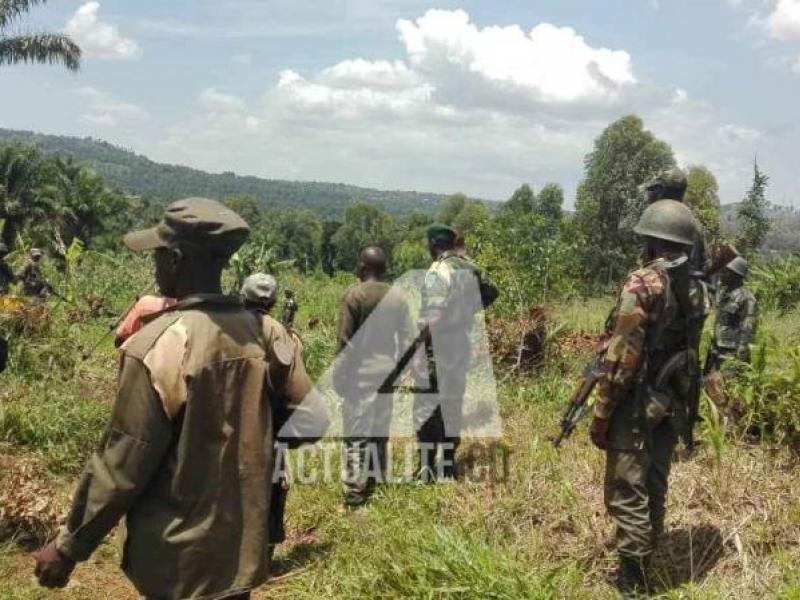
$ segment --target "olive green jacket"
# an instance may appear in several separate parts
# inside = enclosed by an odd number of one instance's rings
[[[123,345],[118,394],[109,426],[101,444],[88,462],[65,527],[57,537],[58,550],[77,561],[86,560],[120,519],[125,516],[126,531],[122,567],[141,595],[159,599],[218,598],[257,587],[269,577],[267,552],[273,465],[274,422],[280,411],[310,412],[317,431],[324,430],[328,418],[305,371],[299,347],[281,325],[266,315],[260,318],[243,308],[239,301],[218,294],[188,297],[144,327]]]

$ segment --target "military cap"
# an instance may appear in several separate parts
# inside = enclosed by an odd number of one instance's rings
[[[435,223],[428,226],[426,233],[429,240],[433,241],[436,240],[440,240],[453,242],[456,240],[457,234],[456,230],[445,224],[439,223]]]
[[[747,260],[740,256],[737,256],[728,263],[725,268],[729,270],[743,278],[747,277],[749,270],[749,266]]]
[[[690,209],[684,204],[675,200],[658,200],[646,208],[633,231],[639,235],[663,240],[687,246],[693,246],[697,237],[699,226]]]
[[[125,245],[133,251],[140,251],[184,245],[196,247],[217,256],[230,256],[244,243],[249,234],[249,227],[239,215],[218,201],[202,198],[189,198],[176,201],[169,205],[161,222],[153,228],[128,233],[124,238]]]
[[[254,302],[262,302],[267,303],[275,301],[278,288],[278,284],[275,278],[269,274],[259,273],[255,273],[246,278],[241,289],[241,294],[247,301]]]
[[[660,173],[646,184],[645,189],[650,190],[660,187],[675,190],[685,190],[688,184],[687,174],[682,169],[675,167],[666,170]]]

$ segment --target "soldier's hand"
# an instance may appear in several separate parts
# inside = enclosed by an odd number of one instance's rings
[[[594,417],[590,427],[590,435],[592,443],[598,448],[605,451],[608,447],[608,435],[610,427],[610,420],[597,417]]]
[[[76,562],[61,553],[56,547],[55,542],[50,542],[35,555],[36,561],[35,574],[40,585],[49,588],[62,588],[66,586],[75,567]]]

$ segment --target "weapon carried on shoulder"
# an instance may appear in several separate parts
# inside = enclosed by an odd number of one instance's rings
[[[600,367],[602,354],[597,354],[585,368],[576,389],[564,414],[561,421],[561,429],[559,434],[553,441],[554,446],[558,448],[564,440],[570,436],[587,410],[588,406],[587,402],[601,374]]]

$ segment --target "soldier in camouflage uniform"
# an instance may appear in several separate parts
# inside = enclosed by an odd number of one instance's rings
[[[617,528],[617,548],[619,555],[618,584],[623,591],[641,591],[646,587],[645,570],[656,541],[664,529],[669,472],[676,439],[687,432],[689,382],[686,363],[692,319],[698,319],[698,305],[690,300],[696,280],[689,275],[688,255],[694,242],[697,225],[689,209],[678,201],[664,200],[653,203],[646,209],[635,230],[643,239],[649,264],[631,274],[624,283],[608,334],[604,352],[591,431],[592,442],[607,453],[605,481],[605,505]]]
[[[425,278],[420,315],[420,328],[428,334],[427,346],[429,358],[435,365],[435,371],[428,369],[427,376],[435,372],[435,384],[439,393],[419,393],[415,396],[414,419],[419,445],[419,478],[425,481],[432,481],[439,477],[450,479],[456,477],[456,454],[460,441],[467,373],[471,356],[470,335],[473,329],[475,313],[493,302],[498,293],[496,288],[484,278],[475,264],[456,248],[457,232],[449,226],[434,223],[427,230],[429,250],[433,259]],[[480,298],[473,298],[471,291],[477,282]],[[441,451],[442,461],[437,464],[437,456]],[[433,349],[436,355],[431,359]]]
[[[267,316],[259,321],[242,304],[241,299],[221,294],[221,275],[230,257],[248,236],[248,226],[237,214],[216,201],[196,198],[172,202],[159,226],[127,235],[124,242],[132,251],[155,250],[155,276],[162,293],[179,301],[123,344],[117,395],[109,426],[98,449],[88,461],[68,517],[56,539],[37,554],[36,574],[41,584],[48,587],[65,587],[77,562],[87,560],[122,517],[126,520],[122,567],[140,594],[152,600],[245,598],[269,577],[268,545],[276,418],[288,410],[295,444],[322,436],[327,425],[327,411],[306,373],[300,350],[281,325]]]
[[[726,359],[732,357],[744,362],[750,362],[750,344],[754,341],[757,325],[757,303],[753,294],[743,286],[748,274],[748,263],[743,257],[737,257],[727,264],[720,274],[721,291],[718,299],[713,337],[705,367],[706,374],[719,370]]]
[[[365,504],[372,494],[376,485],[385,475],[387,457],[386,452],[393,408],[389,397],[377,393],[387,375],[391,372],[403,350],[410,345],[414,334],[408,306],[403,297],[384,281],[387,264],[385,252],[381,248],[372,246],[363,249],[360,254],[357,271],[359,282],[348,288],[342,300],[337,332],[337,360],[334,374],[336,391],[343,396],[344,455],[343,484],[345,506],[353,508]]]
[[[17,275],[17,279],[22,283],[23,293],[27,296],[42,298],[46,296],[49,290],[49,285],[45,280],[41,270],[41,261],[43,257],[42,251],[37,248],[32,248],[29,254],[29,257],[22,269]]]

